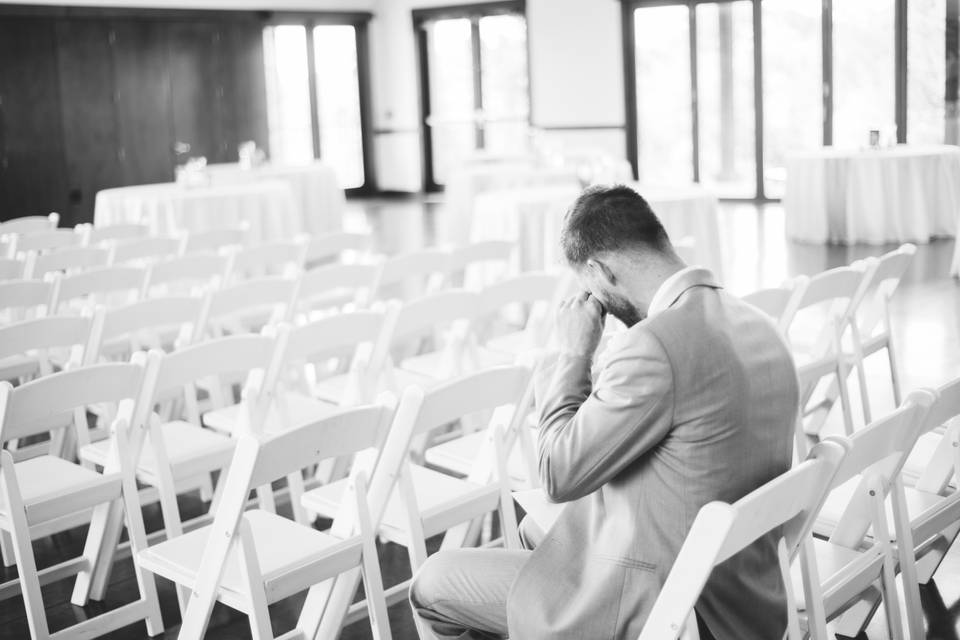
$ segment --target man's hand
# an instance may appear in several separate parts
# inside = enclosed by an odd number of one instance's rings
[[[601,304],[588,292],[583,292],[568,299],[561,303],[558,309],[556,329],[560,352],[569,355],[592,358],[598,346],[603,331],[605,312]]]

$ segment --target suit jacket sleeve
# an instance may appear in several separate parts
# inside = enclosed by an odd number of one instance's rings
[[[609,358],[593,385],[590,376],[591,360],[569,355],[560,355],[554,364],[539,372],[536,388],[540,413],[538,445],[540,480],[547,494],[554,502],[566,502],[588,495],[615,477],[627,466],[657,445],[671,431],[673,420],[673,374],[668,356],[659,341],[647,331],[630,331],[628,345],[611,345]]]

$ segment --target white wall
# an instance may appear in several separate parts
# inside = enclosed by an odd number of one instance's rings
[[[535,126],[547,128],[544,135],[550,145],[572,149],[598,149],[619,157],[625,157],[622,44],[619,0],[527,0],[527,18],[530,53],[532,120]],[[417,58],[411,13],[412,9],[459,4],[452,0],[378,0],[370,30],[377,182],[381,190],[418,191],[422,185]]]

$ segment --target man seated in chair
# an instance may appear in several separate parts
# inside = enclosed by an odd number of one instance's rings
[[[549,499],[566,504],[556,523],[540,536],[531,536],[527,517],[525,539],[540,538],[533,550],[465,549],[442,551],[429,558],[414,579],[409,598],[422,623],[441,638],[590,639],[637,638],[701,506],[714,500],[733,502],[790,468],[798,398],[796,373],[790,353],[770,318],[723,290],[709,270],[685,265],[675,252],[659,220],[643,198],[626,186],[588,188],[576,201],[565,218],[560,244],[584,291],[561,304],[556,325],[558,353],[537,371],[539,475]],[[701,634],[719,640],[768,640],[782,637],[786,624],[786,601],[778,570],[775,538],[771,533],[715,569],[695,607]],[[596,364],[596,380],[591,375],[607,312],[628,327],[612,336]]]

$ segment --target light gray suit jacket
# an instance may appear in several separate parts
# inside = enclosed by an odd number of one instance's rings
[[[636,639],[701,506],[713,500],[732,502],[789,469],[798,399],[797,381],[792,357],[772,322],[757,310],[719,288],[708,270],[694,269],[684,273],[661,297],[665,310],[651,309],[650,317],[611,340],[595,384],[591,384],[591,361],[566,355],[539,374],[548,392],[540,398],[539,469],[543,486],[551,500],[570,503],[522,569],[510,591],[507,610],[511,638]],[[717,640],[769,640],[782,637],[786,622],[784,590],[778,573],[775,540],[771,533],[715,569],[697,605],[697,611]]]

